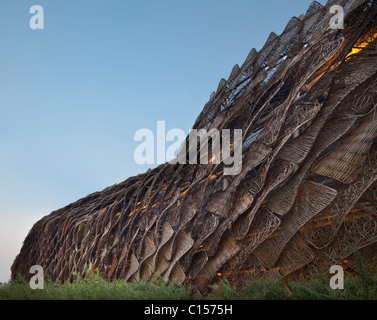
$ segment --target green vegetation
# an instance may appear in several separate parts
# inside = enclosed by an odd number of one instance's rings
[[[43,300],[158,300],[192,299],[188,288],[176,283],[172,282],[168,284],[161,280],[150,282],[129,283],[123,280],[117,280],[112,282],[108,282],[98,273],[88,275],[84,278],[79,277],[72,283],[62,284],[58,282],[54,282],[49,279],[45,280],[43,289],[32,290],[26,280],[20,276],[8,283],[0,285],[0,300],[8,299],[11,300],[32,300],[36,299]]]
[[[276,274],[271,272],[262,278],[251,279],[242,290],[237,290],[229,283],[224,281],[212,286],[208,294],[202,295],[191,288],[172,282],[166,283],[159,279],[152,282],[128,283],[122,280],[111,282],[107,281],[97,273],[88,272],[84,279],[79,277],[72,283],[55,283],[50,280],[45,280],[43,290],[32,290],[26,280],[21,277],[4,284],[0,284],[0,300],[29,300],[33,299],[50,300],[195,300],[306,300],[377,300],[377,295],[377,266],[367,272],[364,267],[360,269],[358,275],[347,275],[344,282],[344,290],[332,290],[329,285],[329,278],[319,274],[310,281],[290,281],[284,286]]]
[[[377,267],[370,275],[365,274],[356,276],[349,276],[345,278],[344,285],[344,290],[334,290],[329,287],[329,278],[319,274],[313,279],[309,281],[293,281],[287,282],[285,288],[280,282],[276,282],[276,276],[268,275],[265,277],[250,280],[243,289],[238,291],[227,282],[223,282],[218,285],[211,287],[214,289],[208,297],[211,299],[216,299],[251,300],[377,300]]]

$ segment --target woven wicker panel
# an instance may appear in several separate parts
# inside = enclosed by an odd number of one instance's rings
[[[331,244],[322,250],[323,254],[333,261],[338,262],[342,261],[354,251],[361,249],[377,241],[377,212],[375,207],[371,208],[366,207],[366,208],[361,207],[359,211],[350,213]]]
[[[240,250],[240,245],[233,239],[228,235],[224,235],[221,244],[220,248],[213,257],[212,256],[200,271],[196,277],[195,283],[202,292],[205,292],[207,288],[207,284],[218,270]]]
[[[169,267],[170,266],[170,262],[166,259],[165,255],[161,252],[160,253],[158,256],[158,257],[155,270],[152,276],[152,278],[159,277],[163,275]]]
[[[139,265],[140,263],[140,267],[138,270],[139,274],[138,275],[139,278],[143,278],[141,277],[140,276],[140,272],[143,267],[145,261],[153,255],[156,251],[156,246],[152,240],[147,236],[144,241],[143,244],[144,249],[143,247],[142,257],[140,260]],[[153,260],[149,260],[147,269],[151,269],[152,265],[150,265],[152,261]],[[152,272],[152,271],[153,270],[149,271]]]
[[[236,197],[233,203],[234,203],[231,214],[228,218],[223,220],[219,226],[218,225],[216,229],[204,242],[205,247],[208,248],[207,253],[210,257],[215,253],[217,249],[222,235],[233,222],[243,213],[248,209],[253,202],[254,198],[250,194],[248,191],[240,187]]]
[[[315,257],[315,253],[310,247],[305,239],[298,233],[287,243],[287,244],[281,254],[275,266],[279,268],[279,272],[284,276],[286,276],[299,269],[303,267],[308,265]]]
[[[164,279],[169,279],[171,271],[182,256],[193,246],[194,242],[194,241],[190,236],[190,235],[183,231],[180,231],[177,235],[177,236],[174,242],[174,255],[169,259],[170,261],[170,265],[166,272],[164,273],[163,278]]]
[[[126,282],[130,277],[136,273],[139,267],[139,262],[138,262],[136,257],[133,253],[131,256],[131,261],[130,266],[125,277]]]
[[[191,265],[190,266],[188,273],[188,277],[190,280],[195,278],[207,262],[208,260],[208,256],[204,248],[203,247],[198,250],[197,250],[193,256]]]
[[[226,279],[236,287],[242,290],[243,287],[249,283],[250,279],[256,277],[260,277],[266,274],[267,270],[260,264],[260,262],[251,255],[249,255],[244,263],[240,269],[233,264],[236,263],[237,265],[237,256],[229,260],[219,271],[221,274],[222,278]]]
[[[301,187],[295,204],[291,211],[282,222],[280,228],[281,230],[273,234],[253,251],[253,255],[259,260],[266,269],[273,267],[287,243],[302,226],[324,208],[328,206],[335,198],[337,194],[336,190],[330,188],[320,184],[310,181],[306,181]]]
[[[281,215],[285,215],[292,207],[297,195],[299,186],[301,185],[311,165],[321,152],[322,152],[329,146],[336,141],[348,131],[355,122],[355,117],[347,118],[338,119],[338,124],[331,122],[322,127],[322,117],[316,123],[311,126],[313,133],[308,134],[308,138],[318,135],[316,142],[305,161],[291,180],[287,182],[284,186],[276,191],[270,198],[266,206],[271,210]]]
[[[242,247],[239,253],[235,257],[233,262],[232,267],[235,271],[240,271],[243,269],[248,268],[244,266],[250,255],[254,250],[256,248],[265,240],[276,231],[282,221],[271,212],[265,209],[261,209],[255,216],[251,225],[249,232],[241,241]]]
[[[267,147],[262,144],[257,143],[253,143],[243,159],[242,172],[233,179],[224,192],[214,199],[209,203],[205,207],[207,211],[214,213],[220,216],[225,218],[228,216],[234,194],[238,185],[250,170],[259,165],[268,154],[271,149]]]
[[[172,237],[174,233],[174,231],[171,226],[167,221],[162,227],[161,237],[158,245],[153,256],[152,255],[151,267],[151,271],[154,272],[156,263],[156,260],[161,249]]]
[[[186,277],[186,275],[183,270],[179,263],[178,263],[176,264],[175,264],[173,269],[172,270],[170,277],[173,280],[179,283],[183,283],[185,281]]]
[[[216,215],[209,213],[205,213],[201,218],[201,222],[198,226],[197,223],[193,223],[193,228],[189,227],[191,231],[191,235],[194,240],[194,243],[185,256],[181,260],[181,265],[185,271],[185,272],[189,272],[192,267],[193,260],[197,252],[203,251],[203,243],[207,237],[211,235],[216,229],[219,223],[219,219]]]
[[[360,198],[377,180],[377,149],[374,149],[369,156],[368,162],[363,169],[363,173],[356,182],[349,186],[344,187],[340,189],[336,202],[324,210],[305,226],[305,237],[314,247],[321,249],[328,245],[334,238],[338,232],[343,222],[351,210],[356,204]]]
[[[288,161],[298,164],[302,162],[306,157],[309,153],[321,129],[321,127],[317,121],[317,126],[312,126],[313,130],[308,130],[304,133],[285,145],[281,150],[277,156],[277,158]],[[356,116],[349,116],[345,118],[335,119],[332,121],[334,127],[348,128],[350,129],[353,124],[356,120]]]
[[[268,194],[289,176],[292,172],[294,168],[292,163],[277,160],[271,167],[268,173],[264,187],[262,192],[259,193],[251,209],[243,215],[236,221],[232,227],[232,231],[237,237],[241,238],[245,236],[248,232],[255,215],[258,210]]]
[[[377,136],[377,115],[371,112],[362,122],[358,128],[354,130],[350,136],[342,142],[342,144],[320,159],[313,165],[311,171],[316,174],[332,178],[346,184],[354,183],[361,174],[366,163],[368,152],[374,140]]]

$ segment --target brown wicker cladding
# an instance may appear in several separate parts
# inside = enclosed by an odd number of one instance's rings
[[[165,280],[174,279],[196,285],[203,292],[218,275],[240,283],[244,275],[259,275],[269,268],[276,268],[284,276],[315,266],[325,272],[329,265],[348,259],[350,268],[355,264],[348,249],[351,245],[371,261],[376,255],[374,249],[377,241],[376,194],[377,78],[377,1],[345,0],[328,2],[325,6],[313,1],[303,18],[292,18],[280,36],[272,33],[261,51],[252,50],[243,65],[234,67],[228,80],[222,79],[195,123],[194,128],[243,129],[243,166],[239,176],[223,176],[223,164],[196,165],[166,164],[84,198],[43,218],[34,225],[12,267],[13,278],[18,272],[28,277],[30,265],[39,264],[54,280],[70,281],[73,270],[82,273],[86,267],[100,270],[109,280],[119,278],[131,281],[150,280],[160,275]],[[342,5],[345,11],[344,29],[333,30],[329,26],[331,5]]]

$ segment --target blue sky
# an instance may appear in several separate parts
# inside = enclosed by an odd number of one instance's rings
[[[10,278],[10,267],[33,223],[49,213],[93,192],[98,191],[149,169],[134,162],[133,153],[138,144],[133,138],[137,129],[146,128],[156,131],[156,123],[160,120],[166,121],[166,130],[179,128],[188,133],[204,105],[222,77],[227,78],[235,63],[241,65],[252,48],[261,49],[271,31],[280,34],[291,17],[305,12],[311,1],[303,0],[267,0],[263,1],[241,0],[108,0],[104,1],[82,0],[1,0],[2,15],[0,22],[0,283]],[[37,4],[44,8],[44,30],[33,30],[29,27],[30,7]]]

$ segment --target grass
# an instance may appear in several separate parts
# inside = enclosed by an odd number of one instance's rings
[[[210,295],[211,299],[254,300],[377,300],[377,267],[370,275],[349,276],[344,280],[344,290],[334,290],[330,288],[329,282],[329,278],[319,274],[315,278],[310,280],[292,281],[286,283],[286,287],[282,286],[280,282],[276,282],[276,276],[267,275],[266,277],[255,279],[251,279],[242,290],[237,291],[232,285],[227,282],[223,282],[213,288],[214,289]]]
[[[226,280],[210,287],[210,291],[206,296],[196,292],[189,287],[173,282],[166,283],[160,279],[150,282],[128,283],[123,280],[118,280],[111,282],[106,281],[99,273],[88,272],[85,278],[77,277],[73,283],[62,284],[46,279],[43,290],[32,290],[26,280],[19,276],[15,279],[0,285],[0,300],[377,300],[377,266],[368,271],[360,263],[358,275],[348,275],[344,282],[344,290],[332,290],[329,285],[329,277],[318,274],[312,280],[291,281],[286,283],[286,287],[282,286],[281,281],[277,281],[276,273],[269,272],[265,277],[251,279],[242,290],[237,290]]]
[[[87,276],[83,279],[79,277],[72,283],[62,284],[58,282],[54,282],[49,279],[45,280],[43,289],[32,290],[27,282],[23,277],[19,276],[5,284],[0,284],[0,300],[183,300],[192,299],[189,290],[184,286],[174,282],[166,283],[161,280],[157,280],[150,282],[129,283],[123,280],[118,280],[111,282],[107,282],[98,272]]]

